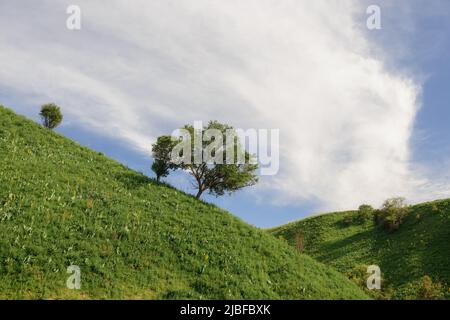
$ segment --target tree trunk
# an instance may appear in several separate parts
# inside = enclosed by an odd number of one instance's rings
[[[199,199],[201,195],[203,192],[203,191],[200,187],[196,196],[197,199]]]
[[[160,177],[161,176],[157,175],[156,180],[158,182],[160,182]]]

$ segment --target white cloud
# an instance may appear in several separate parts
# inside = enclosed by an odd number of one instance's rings
[[[383,67],[383,62],[372,57],[373,48],[356,22],[365,15],[365,8],[357,1],[287,1],[268,0],[230,1],[206,0],[142,1],[120,1],[77,1],[82,11],[82,31],[69,31],[65,27],[67,1],[30,2],[29,11],[20,10],[14,2],[0,6],[0,28],[9,32],[0,36],[0,86],[27,96],[31,95],[58,102],[72,120],[99,133],[119,137],[147,154],[152,139],[158,135],[168,133],[183,124],[199,120],[217,119],[242,128],[281,128],[281,170],[279,176],[263,179],[259,192],[263,189],[274,191],[272,201],[293,202],[316,198],[326,208],[336,209],[353,207],[363,202],[377,204],[386,197],[397,195],[416,196],[420,185],[429,183],[425,177],[411,169],[409,144],[414,120],[419,104],[420,87],[411,80]]]

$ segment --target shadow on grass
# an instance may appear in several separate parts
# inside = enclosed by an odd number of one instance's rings
[[[176,190],[176,188],[165,182],[157,182],[156,180],[138,172],[128,171],[130,172],[120,172],[115,175],[115,179],[123,184],[128,190],[136,189],[150,185],[155,186],[164,186],[168,188]]]
[[[321,262],[328,263],[337,260],[341,257],[349,254],[349,252],[356,251],[366,251],[363,255],[363,260],[367,261],[366,264],[373,264],[373,257],[377,255],[372,251],[376,248],[372,242],[365,241],[369,238],[376,237],[374,230],[368,230],[363,232],[358,233],[345,238],[339,241],[333,241],[328,243],[324,243],[321,247],[319,251],[325,253],[315,257]],[[355,260],[355,264],[357,263]]]

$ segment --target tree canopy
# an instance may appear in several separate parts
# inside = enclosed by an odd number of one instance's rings
[[[166,177],[169,173],[169,169],[175,169],[175,166],[171,162],[171,153],[177,142],[175,138],[165,135],[167,136],[162,136],[158,137],[157,141],[152,146],[152,154],[154,161],[151,168],[156,175],[157,181],[160,181],[160,177]]]
[[[183,170],[191,175],[193,184],[197,191],[196,197],[199,198],[206,191],[215,196],[221,196],[227,193],[232,193],[242,188],[256,184],[258,180],[256,173],[258,166],[253,155],[249,154],[242,146],[237,135],[235,130],[231,126],[214,121],[210,121],[207,126],[200,129],[195,128],[191,125],[186,125],[179,131],[184,134],[177,140],[177,144],[172,149],[170,160],[170,164],[161,165],[161,172],[165,173],[164,169],[179,169]],[[161,136],[154,146],[154,150],[162,150],[162,155],[157,155],[156,159],[165,159],[162,161],[167,161],[167,136]]]
[[[61,112],[60,107],[53,103],[48,103],[50,104],[45,104],[41,106],[40,116],[42,120],[43,126],[49,129],[53,129],[57,127],[62,121],[63,120],[63,116]]]

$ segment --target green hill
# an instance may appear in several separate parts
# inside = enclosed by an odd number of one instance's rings
[[[365,293],[341,274],[305,255],[299,255],[285,243],[222,210],[137,173],[106,157],[42,127],[0,106],[0,298],[14,299],[32,298],[56,299],[65,298],[96,299],[108,298],[159,299],[171,298],[236,299],[366,299]],[[66,289],[68,265],[78,265],[81,269],[81,290]]]
[[[435,298],[450,297],[450,200],[442,200],[412,206],[404,222],[397,231],[389,232],[375,224],[371,218],[361,223],[357,211],[331,213],[312,217],[269,230],[276,236],[284,239],[294,247],[296,234],[304,234],[304,252],[318,260],[339,270],[363,286],[368,275],[366,265],[376,265],[380,267],[383,279],[382,293],[374,291],[370,293],[379,298],[408,299],[423,298],[423,292],[428,288],[423,277],[427,276],[431,278],[433,282],[431,286],[436,293]]]

